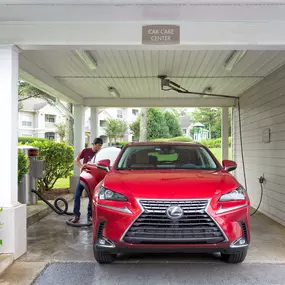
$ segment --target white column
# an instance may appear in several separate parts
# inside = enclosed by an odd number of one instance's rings
[[[82,151],[85,146],[85,126],[84,128],[85,120],[85,109],[83,106],[79,105],[74,105],[74,158],[76,158],[81,151]],[[70,177],[70,188],[71,192],[75,192],[76,186],[77,185],[80,174],[80,170],[78,166],[74,164],[74,173],[72,177]]]
[[[80,152],[81,152],[85,145],[85,130],[84,126],[85,120],[85,109],[83,106],[79,105],[74,105],[74,157],[75,159]],[[80,177],[80,169],[75,164],[74,169],[74,176]]]
[[[98,112],[98,108],[96,107],[91,107],[90,109],[91,117],[90,124],[91,134],[91,139],[90,137],[91,144],[95,138],[99,137],[99,129]]]
[[[229,108],[227,107],[223,107],[222,110],[222,160],[228,159],[228,152],[229,146],[228,142],[229,134]]]
[[[140,127],[140,133],[139,142],[146,142],[147,140],[147,113],[148,109],[146,108],[142,108],[141,110]]]
[[[26,205],[18,204],[18,149],[17,145],[18,135],[18,68],[19,64],[18,53],[18,49],[13,46],[0,46],[0,84],[1,104],[0,121],[2,122],[1,127],[2,136],[6,138],[0,141],[0,145],[2,152],[1,156],[2,162],[0,168],[1,177],[0,202],[0,206],[3,210],[0,214],[0,224],[3,224],[0,228],[0,238],[3,244],[0,248],[0,253],[12,254],[15,259],[19,257],[26,252],[27,246],[26,221]]]

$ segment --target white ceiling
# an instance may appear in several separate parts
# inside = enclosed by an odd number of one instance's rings
[[[93,71],[72,51],[23,51],[21,55],[61,83],[65,86],[84,98],[111,98],[107,90],[110,86],[117,89],[121,98],[131,98],[152,99],[188,97],[190,95],[183,95],[173,92],[164,92],[160,90],[160,81],[156,76],[161,75],[166,75],[172,80],[190,91],[201,92],[208,86],[212,87],[213,93],[234,96],[238,96],[285,63],[285,51],[248,51],[245,56],[232,71],[226,71],[223,64],[231,51],[191,51],[133,50],[99,50],[91,52],[98,64],[97,69]]]
[[[185,4],[186,0],[79,0],[81,1],[75,0],[0,0],[0,4],[11,4],[9,5],[16,4],[118,4],[122,5],[123,4]],[[283,4],[283,0],[187,0],[187,4],[244,4]]]

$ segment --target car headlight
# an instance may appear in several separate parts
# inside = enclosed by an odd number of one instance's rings
[[[108,189],[102,186],[100,188],[99,195],[99,199],[101,200],[105,200],[122,201],[127,201],[126,197],[123,195],[114,191]]]
[[[244,189],[241,187],[238,188],[232,191],[221,196],[219,200],[220,202],[233,201],[245,200],[245,196]]]

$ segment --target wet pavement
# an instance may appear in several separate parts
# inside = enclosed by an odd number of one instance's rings
[[[23,262],[49,262],[64,261],[68,262],[72,261],[79,262],[94,262],[92,243],[92,227],[79,228],[68,226],[65,221],[71,216],[60,216],[54,213],[28,228],[28,250],[26,254],[21,257],[18,261]],[[285,228],[264,215],[258,213],[251,218],[251,236],[252,240],[248,254],[244,262],[263,262],[267,263],[278,262],[285,262]],[[179,261],[210,262],[220,262],[214,255],[194,255],[190,254],[184,255],[170,254],[153,254],[151,255],[139,255],[125,256],[118,259],[118,262],[163,262],[163,263]],[[85,198],[81,207],[83,214],[82,221],[85,222],[87,205],[87,201]]]
[[[96,285],[100,284],[109,285],[165,285],[171,284],[180,285],[184,284],[215,285],[229,284],[234,285],[281,285],[285,285],[285,265],[261,264],[232,265],[212,264],[131,264],[133,265],[119,264],[107,265],[101,266],[97,264],[83,263],[76,264],[72,263],[66,263],[62,264],[52,264],[48,266],[34,283],[36,285],[76,285],[81,284]]]
[[[252,241],[246,259],[242,264],[230,265],[222,262],[218,255],[174,254],[123,255],[115,263],[110,265],[100,265],[96,263],[93,256],[92,241],[92,227],[79,228],[67,226],[66,221],[71,216],[60,216],[54,213],[28,228],[28,251],[11,266],[4,275],[0,277],[0,284],[11,285],[28,285],[41,274],[35,284],[136,284],[193,284],[229,284],[229,277],[231,284],[264,284],[285,285],[285,266],[285,228],[262,214],[257,214],[251,218]],[[86,213],[87,201],[82,206],[82,212]],[[76,281],[80,279],[80,283],[72,283]],[[214,272],[213,267],[219,271]],[[233,277],[229,276],[233,271]]]

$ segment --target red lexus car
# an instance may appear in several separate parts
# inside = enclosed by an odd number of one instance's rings
[[[81,182],[93,198],[93,233],[94,257],[100,263],[109,263],[114,261],[118,253],[184,252],[207,253],[220,252],[223,260],[230,263],[240,263],[245,259],[250,241],[250,225],[249,220],[250,202],[246,191],[241,185],[229,172],[235,170],[237,166],[234,161],[224,160],[221,166],[211,151],[202,145],[191,143],[134,143],[126,146],[122,149],[110,148],[103,149],[98,153],[95,163],[90,163],[81,175]]]

